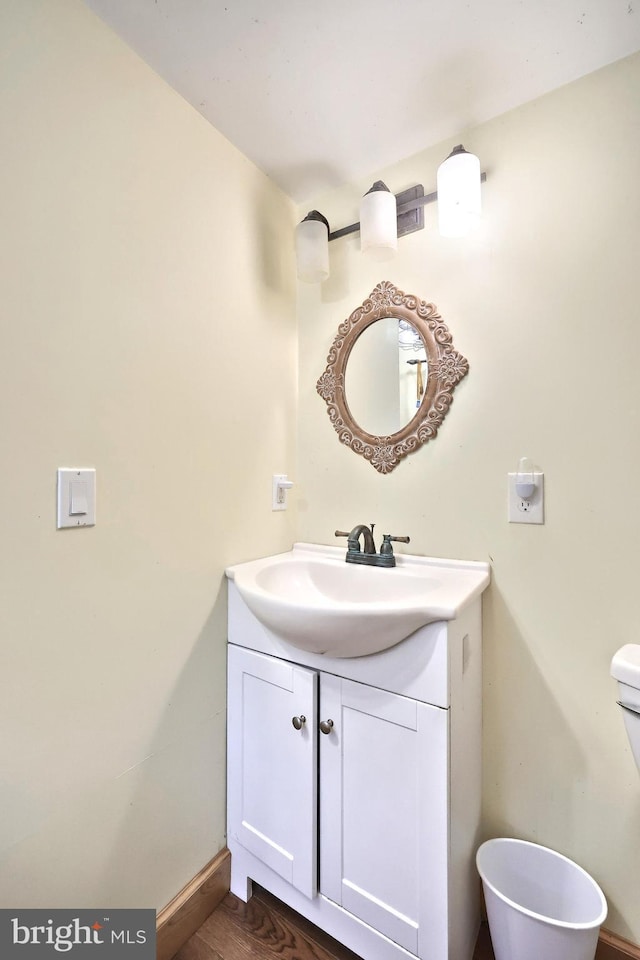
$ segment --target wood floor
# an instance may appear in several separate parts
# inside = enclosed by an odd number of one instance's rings
[[[231,893],[179,951],[174,960],[275,960],[360,960],[356,955],[260,888],[254,885],[254,895],[246,905]],[[494,960],[487,928],[483,923],[473,960]],[[371,956],[363,960],[376,960]]]

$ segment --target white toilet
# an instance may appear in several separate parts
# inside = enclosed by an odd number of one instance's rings
[[[618,702],[623,712],[625,725],[636,762],[640,770],[640,644],[627,644],[618,650],[611,661],[611,674],[618,682],[618,689],[619,695]]]

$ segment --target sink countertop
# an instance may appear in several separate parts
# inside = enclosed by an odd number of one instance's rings
[[[345,547],[295,543],[291,551],[230,566],[225,571],[251,611],[265,627],[286,642],[310,652],[340,657],[366,656],[397,644],[421,627],[433,621],[454,619],[464,607],[482,593],[490,582],[490,568],[487,562],[455,560],[396,554],[396,567],[388,568],[345,563]]]

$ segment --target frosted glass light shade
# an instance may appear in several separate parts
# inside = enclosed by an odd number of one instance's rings
[[[367,253],[373,260],[382,261],[390,259],[395,255],[397,247],[397,209],[396,198],[381,181],[377,181],[362,199],[360,209],[360,225],[361,251]]]
[[[458,145],[439,167],[437,173],[437,193],[439,230],[441,235],[447,237],[459,237],[467,235],[477,223],[481,212],[481,175],[479,158]]]
[[[317,211],[311,211],[304,220],[297,225],[295,238],[297,265],[297,276],[299,280],[309,283],[317,283],[326,280],[329,275],[329,256],[328,243],[329,225],[326,219]]]

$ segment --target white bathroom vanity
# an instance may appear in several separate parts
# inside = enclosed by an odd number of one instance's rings
[[[431,620],[391,647],[359,657],[328,656],[297,647],[267,627],[251,611],[239,589],[245,564],[229,568],[228,683],[228,846],[232,854],[231,889],[246,901],[254,881],[367,960],[471,960],[479,926],[479,884],[474,863],[480,813],[481,740],[481,594],[490,580],[487,564],[460,563],[469,576],[448,620]],[[451,569],[452,562],[418,558],[418,574],[407,557],[401,575],[425,576],[432,584]],[[337,577],[343,574],[344,552],[325,548]],[[292,568],[292,582],[300,572]]]

